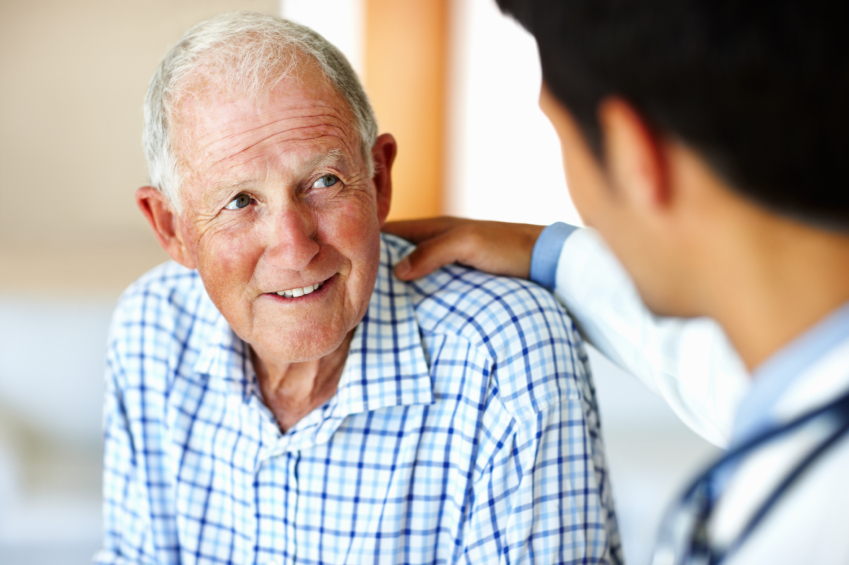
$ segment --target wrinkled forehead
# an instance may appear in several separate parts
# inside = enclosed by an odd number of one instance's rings
[[[273,102],[278,104],[288,98],[294,103],[317,103],[334,108],[336,112],[350,121],[349,127],[354,128],[355,117],[349,104],[315,60],[310,56],[293,50],[289,57],[284,57],[269,66],[251,65],[250,72],[243,72],[236,60],[231,61],[225,57],[211,57],[176,82],[168,97],[169,119],[176,134],[185,133],[186,125],[211,106],[247,100],[259,107],[268,105]]]
[[[190,78],[192,83],[175,106],[171,117],[172,140],[179,167],[186,173],[199,173],[204,167],[249,149],[260,147],[263,142],[324,137],[329,151],[349,154],[352,160],[361,161],[359,135],[354,115],[349,105],[316,64],[306,62],[287,74],[267,81],[264,88],[248,87],[207,69]]]

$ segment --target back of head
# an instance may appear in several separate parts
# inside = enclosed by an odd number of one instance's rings
[[[602,154],[597,109],[600,101],[610,95],[620,96],[632,104],[658,134],[676,139],[695,149],[734,190],[774,211],[823,228],[849,230],[849,80],[849,33],[842,3],[833,0],[497,0],[503,10],[511,14],[537,38],[545,82],[553,94],[572,113],[597,156]]]
[[[303,64],[314,63],[348,103],[359,131],[365,163],[372,168],[371,149],[377,136],[377,126],[374,114],[367,97],[351,65],[339,50],[316,32],[304,26],[270,15],[244,11],[224,14],[201,23],[190,29],[162,60],[151,81],[145,102],[145,119],[143,143],[148,163],[151,185],[163,192],[176,208],[180,209],[179,191],[183,175],[174,151],[172,126],[174,110],[186,96],[190,95],[200,79],[204,86],[249,97],[263,96],[284,78],[296,76]]]

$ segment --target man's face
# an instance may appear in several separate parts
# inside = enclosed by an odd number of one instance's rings
[[[353,116],[345,101],[316,69],[309,68],[300,77],[282,80],[269,95],[255,99],[227,96],[213,90],[185,101],[175,112],[175,146],[186,175],[183,190],[184,211],[175,226],[184,243],[189,265],[196,267],[212,300],[234,330],[265,362],[296,362],[317,359],[335,350],[365,314],[374,285],[379,261],[379,231],[388,210],[388,194],[379,194],[365,164]]]

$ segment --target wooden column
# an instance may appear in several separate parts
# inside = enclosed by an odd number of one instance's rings
[[[398,140],[399,150],[393,170],[393,201],[389,219],[403,219],[432,216],[443,212],[442,188],[444,165],[443,160],[447,60],[448,0],[364,0],[365,14],[365,62],[366,88],[376,112],[381,132],[391,132]]]

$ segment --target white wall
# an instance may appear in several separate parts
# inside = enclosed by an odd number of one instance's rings
[[[561,164],[559,144],[553,129],[537,105],[541,75],[534,39],[517,24],[500,13],[493,0],[455,0],[452,4],[451,54],[447,159],[447,211],[451,214],[477,218],[545,224],[559,220],[576,223],[580,221],[569,198]]]
[[[114,304],[113,297],[71,297],[11,296],[0,293],[0,404],[0,563],[7,565],[88,562],[99,545],[101,533],[101,422],[107,329]]]

